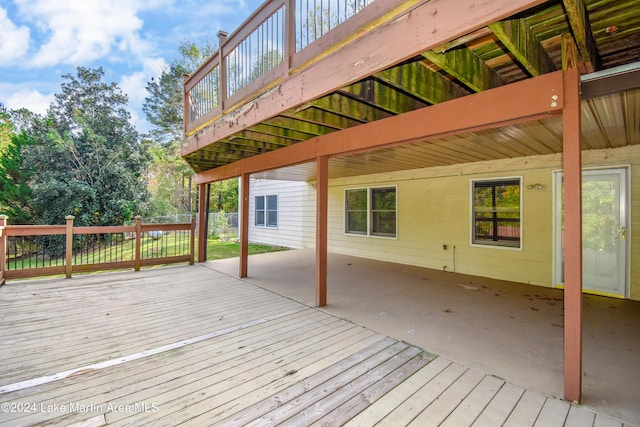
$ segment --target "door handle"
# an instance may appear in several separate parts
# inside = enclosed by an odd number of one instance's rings
[[[624,239],[626,238],[626,226],[625,228],[624,226],[617,230],[615,230],[615,232],[620,233],[621,238]]]

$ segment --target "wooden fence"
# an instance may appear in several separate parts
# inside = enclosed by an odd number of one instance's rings
[[[132,268],[139,271],[142,266],[148,266],[183,262],[194,263],[195,234],[195,222],[192,218],[190,223],[172,224],[142,224],[142,218],[137,216],[134,226],[73,227],[74,216],[66,216],[66,225],[7,225],[8,216],[0,215],[0,286],[6,279],[25,278],[63,274],[69,279],[74,272],[84,272]]]

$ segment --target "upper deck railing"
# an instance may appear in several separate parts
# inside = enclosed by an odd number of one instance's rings
[[[352,18],[375,0],[268,0],[257,10],[230,36],[223,32],[219,32],[219,49],[210,59],[184,81],[184,129],[187,136],[259,93],[267,90],[283,79],[299,71],[302,67],[329,52],[354,35],[366,23]],[[380,17],[379,12],[367,16],[368,22]]]

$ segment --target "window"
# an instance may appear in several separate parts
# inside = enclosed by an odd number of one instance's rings
[[[472,243],[478,244],[502,246],[519,248],[521,244],[521,220],[520,216],[521,206],[521,191],[520,178],[511,178],[507,179],[495,180],[472,181],[472,215],[473,219],[472,230]]]
[[[345,202],[346,204],[346,232],[356,234],[367,234],[367,189],[359,189],[355,190],[346,190]]]
[[[396,187],[385,187],[383,188],[366,188],[345,190],[345,233],[353,234],[392,237],[396,237]]]
[[[255,226],[278,227],[278,210],[277,195],[269,195],[265,196],[255,196]]]

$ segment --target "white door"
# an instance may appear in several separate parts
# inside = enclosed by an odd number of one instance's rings
[[[626,223],[627,205],[626,194],[627,168],[614,169],[584,170],[582,176],[583,287],[583,291],[610,296],[626,298],[627,221]],[[556,249],[556,284],[564,284],[563,240],[562,193],[563,172],[558,172],[555,177],[556,195]]]

